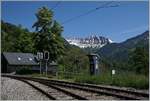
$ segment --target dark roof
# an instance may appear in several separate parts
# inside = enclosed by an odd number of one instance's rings
[[[7,52],[3,52],[3,54],[5,58],[8,63],[8,64],[13,65],[38,65],[38,63],[35,58],[35,55],[31,53],[21,53]]]

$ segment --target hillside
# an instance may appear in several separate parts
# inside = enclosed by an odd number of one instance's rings
[[[129,39],[121,43],[112,43],[107,45],[103,47],[98,50],[97,51],[98,54],[103,58],[108,58],[106,59],[113,61],[111,60],[115,61],[120,62],[124,61],[122,62],[127,62],[129,55],[129,53],[137,47],[144,47],[148,52],[148,46],[149,48],[148,44],[149,36],[149,31],[146,31],[140,35],[137,36]]]
[[[29,29],[24,28],[20,25],[16,25],[2,21],[1,22],[1,43],[2,47],[1,45],[2,52],[32,52],[34,51],[33,46],[32,33],[27,30]]]

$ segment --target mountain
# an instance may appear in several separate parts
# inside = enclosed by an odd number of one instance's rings
[[[81,48],[89,48],[87,47],[96,48],[100,48],[108,44],[112,43],[113,42],[109,39],[102,36],[91,35],[91,36],[83,38],[68,38],[66,39],[70,44],[75,45]]]
[[[97,50],[97,52],[102,58],[106,58],[111,61],[124,62],[126,62],[129,57],[129,53],[135,49],[137,47],[144,47],[148,52],[149,46],[149,31],[146,31],[140,35],[137,36],[129,39],[121,43],[113,43],[106,45],[103,47]]]

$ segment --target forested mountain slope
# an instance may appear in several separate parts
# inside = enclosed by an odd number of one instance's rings
[[[149,41],[149,31],[146,31],[140,35],[137,36],[129,39],[121,43],[112,43],[107,45],[103,47],[98,50],[97,51],[97,52],[101,57],[106,58],[109,60],[117,61],[120,62],[118,61],[122,61],[126,62],[129,56],[130,52],[134,50],[137,47],[144,47],[147,51],[148,53]]]

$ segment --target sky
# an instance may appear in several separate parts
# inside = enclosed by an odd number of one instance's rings
[[[149,6],[148,1],[113,1],[115,2],[107,1],[55,1],[5,1],[1,2],[1,18],[3,21],[11,23],[17,25],[21,24],[24,28],[28,28],[31,32],[32,31],[36,30],[32,28],[32,26],[37,19],[36,18],[35,14],[37,13],[38,9],[44,6],[48,7],[50,10],[51,8],[54,13],[54,19],[58,21],[64,28],[64,30],[62,34],[62,36],[66,38],[75,37],[86,37],[94,34],[95,35],[103,36],[108,38],[115,42],[120,42],[125,41],[125,40],[138,35],[147,30],[148,30],[149,24]]]

